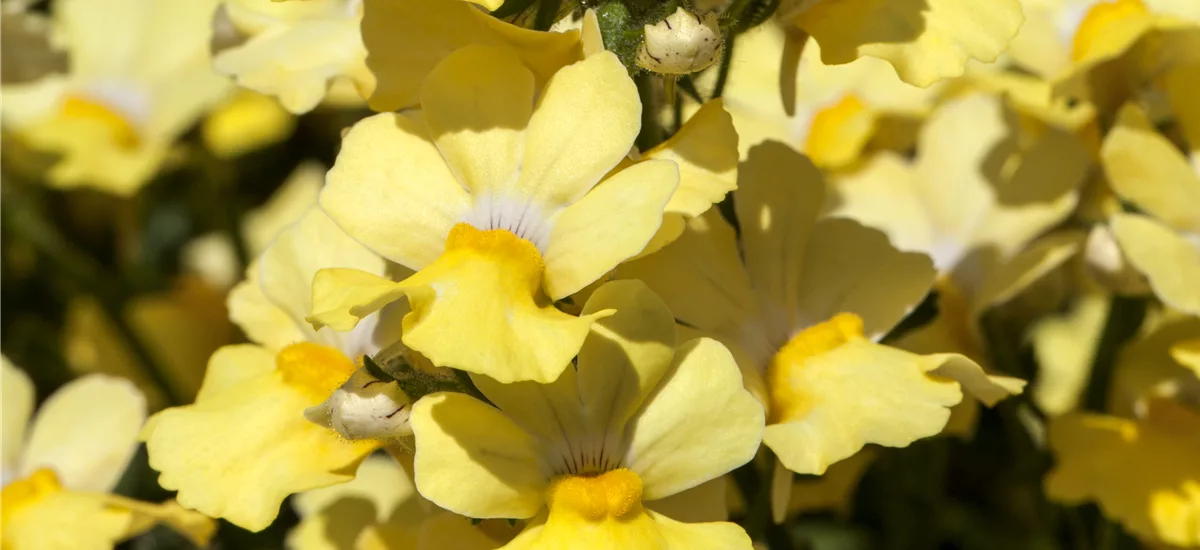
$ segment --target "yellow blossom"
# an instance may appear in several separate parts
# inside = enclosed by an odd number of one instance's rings
[[[203,0],[178,5],[168,0],[67,0],[53,5],[54,26],[69,57],[67,74],[52,74],[32,82],[4,86],[3,124],[30,147],[59,156],[48,174],[50,184],[63,188],[86,186],[121,195],[132,195],[161,169],[177,139],[228,91],[228,83],[210,68],[209,44],[215,1]]]
[[[137,432],[145,417],[145,398],[127,381],[102,375],[89,375],[70,382],[47,399],[28,428],[26,424],[33,410],[33,388],[26,375],[3,358],[3,490],[0,496],[0,532],[4,548],[16,550],[65,548],[110,549],[121,541],[141,533],[163,521],[203,547],[215,531],[215,524],[199,514],[184,510],[172,502],[156,505],[110,494],[137,448]]]
[[[960,385],[990,405],[1022,386],[1016,379],[986,376],[977,364],[957,354],[919,355],[875,343],[921,301],[933,282],[935,271],[925,255],[896,251],[883,234],[849,220],[819,217],[825,191],[821,175],[809,161],[780,143],[768,142],[753,149],[739,171],[739,187],[734,193],[740,236],[715,211],[693,220],[679,240],[657,253],[621,267],[619,275],[643,279],[667,301],[679,322],[725,342],[739,359],[745,385],[762,402],[768,421],[764,441],[790,471],[819,475],[830,465],[854,454],[867,443],[899,447],[940,432],[950,414],[949,407],[963,400]],[[786,506],[786,497],[774,501]]]
[[[181,504],[252,530],[263,529],[273,521],[284,498],[293,493],[348,481],[360,461],[382,443],[376,440],[348,441],[328,427],[306,420],[305,410],[321,404],[357,370],[356,359],[396,341],[396,325],[381,322],[382,315],[374,315],[352,332],[313,331],[303,320],[311,304],[312,273],[329,266],[352,267],[380,274],[387,269],[386,262],[348,237],[321,211],[314,208],[278,236],[247,272],[247,279],[233,290],[229,299],[230,316],[256,344],[228,346],[217,351],[210,360],[206,377],[194,404],[165,410],[152,417],[142,435],[150,453],[150,465],[160,472],[160,485],[177,491]]]
[[[288,111],[298,114],[312,110],[325,98],[330,87],[339,81],[351,81],[362,97],[369,97],[374,86],[374,80],[365,63],[367,53],[361,38],[362,0],[321,0],[290,2],[267,0],[226,0],[223,5],[230,20],[239,31],[248,36],[245,42],[220,51],[214,58],[214,66],[217,71],[234,77],[240,85],[263,94],[275,96]]]
[[[321,205],[346,232],[384,257],[419,271],[401,282],[343,269],[323,270],[314,281],[313,323],[345,331],[377,308],[407,295],[413,311],[404,320],[404,343],[437,364],[486,375],[501,381],[554,381],[577,352],[590,324],[610,311],[575,317],[557,310],[552,302],[582,289],[625,260],[643,251],[661,226],[665,208],[675,194],[681,170],[670,154],[689,158],[691,151],[672,152],[612,171],[628,155],[640,125],[640,104],[634,85],[615,55],[602,51],[556,73],[534,104],[535,77],[511,51],[477,45],[454,52],[426,78],[422,91],[422,112],[376,114],[351,129],[320,198]]]
[[[676,348],[673,323],[667,307],[640,283],[624,281],[602,285],[585,305],[584,313],[613,308],[616,313],[595,323],[574,365],[549,385],[526,382],[502,384],[478,375],[471,378],[494,406],[462,394],[438,393],[422,398],[413,409],[416,483],[422,494],[443,508],[474,518],[531,518],[523,532],[503,548],[572,548],[582,544],[590,548],[751,548],[750,540],[739,527],[726,523],[685,524],[646,508],[654,502],[720,476],[752,458],[762,435],[763,411],[738,382],[739,375],[731,354],[714,340],[696,339]]]

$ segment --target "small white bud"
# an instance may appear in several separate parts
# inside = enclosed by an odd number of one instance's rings
[[[393,440],[413,435],[409,420],[411,407],[408,398],[394,381],[386,382],[378,379],[360,367],[353,375],[324,402],[305,411],[305,417],[313,422],[332,429],[348,440],[361,440],[368,439]]]
[[[673,14],[656,24],[644,26],[644,41],[637,54],[636,62],[640,67],[658,73],[679,75],[693,73],[709,67],[720,57],[723,47],[723,39],[715,12],[710,12],[702,17],[679,7]]]
[[[1085,258],[1090,272],[1106,287],[1117,293],[1127,295],[1143,295],[1150,292],[1149,284],[1144,275],[1131,266],[1116,240],[1110,228],[1105,224],[1097,224],[1090,230],[1085,247]]]

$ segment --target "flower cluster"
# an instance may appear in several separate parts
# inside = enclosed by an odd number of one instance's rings
[[[112,548],[119,543],[243,547],[222,521],[296,549],[788,549],[812,542],[804,523],[817,511],[885,538],[901,548],[958,547],[1110,547],[1115,536],[1159,547],[1200,547],[1200,2],[1194,0],[187,0],[13,0],[4,4],[3,122],[5,333],[3,381],[3,550]],[[951,503],[961,481],[980,496]],[[62,326],[60,340],[47,346],[46,325]],[[55,391],[39,403],[32,381]]]

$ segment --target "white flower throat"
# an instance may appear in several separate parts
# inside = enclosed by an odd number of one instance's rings
[[[489,193],[476,198],[472,207],[460,220],[480,230],[504,229],[533,244],[541,254],[545,254],[554,220],[537,205],[527,199],[493,195]]]

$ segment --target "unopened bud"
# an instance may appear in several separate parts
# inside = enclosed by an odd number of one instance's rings
[[[389,441],[413,435],[409,421],[410,411],[410,400],[395,381],[380,380],[363,368],[359,368],[353,375],[324,402],[305,411],[305,416],[308,420],[332,429],[348,440],[375,439]]]
[[[716,14],[712,11],[702,17],[679,7],[675,12],[657,24],[644,26],[644,41],[637,54],[636,62],[642,68],[658,73],[674,75],[690,74],[707,68],[719,58],[723,49],[723,39]]]
[[[1101,283],[1114,292],[1125,295],[1143,295],[1149,293],[1150,289],[1146,278],[1131,265],[1118,244],[1110,228],[1105,224],[1097,224],[1091,230],[1086,241],[1085,256],[1089,270]]]

